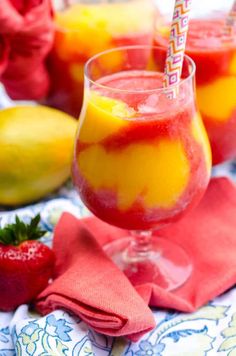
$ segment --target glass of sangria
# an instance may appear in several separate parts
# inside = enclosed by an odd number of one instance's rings
[[[166,89],[162,88],[166,50],[158,48],[160,56],[153,58],[154,46],[130,46],[106,51],[90,59],[85,66],[85,89],[83,106],[80,117],[73,159],[72,174],[74,184],[82,200],[92,213],[102,220],[112,225],[131,231],[131,236],[108,244],[105,249],[107,253],[124,272],[134,285],[147,282],[154,283],[169,290],[179,287],[189,276],[192,268],[190,259],[181,247],[161,237],[152,236],[153,231],[177,220],[201,199],[209,180],[211,168],[211,154],[207,135],[196,107],[194,79],[195,75],[195,66],[193,61],[185,55],[183,75],[175,99],[170,99]]]
[[[121,0],[117,1],[103,0],[78,0],[70,1],[66,0],[55,13],[55,22],[56,28],[54,44],[48,63],[48,67],[51,79],[51,89],[46,102],[49,105],[65,111],[73,116],[78,117],[80,112],[83,98],[83,79],[84,75],[83,70],[85,62],[95,54],[110,48],[121,46],[138,44],[143,45],[151,45],[153,38],[154,10],[151,0]]]
[[[213,160],[213,164],[217,164],[236,157],[236,50],[236,27],[230,31],[227,30],[226,21],[228,15],[233,4],[233,0],[225,1],[212,2],[205,0],[203,8],[199,6],[199,2],[193,3],[193,9],[189,27],[186,49],[186,54],[190,56],[194,61],[196,65],[196,77],[198,106],[206,128],[208,133],[212,149]],[[160,20],[155,27],[154,44],[158,46],[163,46],[167,47],[168,43],[172,7],[158,1],[158,14],[160,10],[162,14],[162,25]],[[159,55],[157,52],[157,59]]]

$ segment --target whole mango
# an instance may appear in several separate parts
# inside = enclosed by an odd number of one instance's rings
[[[77,124],[75,119],[68,115],[57,110],[41,106],[19,106],[0,110],[0,204],[12,206],[32,202],[48,194],[57,188],[69,177],[73,143]]]

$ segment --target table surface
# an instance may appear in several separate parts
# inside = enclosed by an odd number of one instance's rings
[[[236,356],[236,287],[229,291],[192,314],[188,314],[164,310],[152,309],[157,323],[156,328],[144,337],[137,343],[131,343],[122,338],[115,339],[100,335],[89,329],[87,325],[75,316],[59,309],[43,318],[29,311],[26,305],[20,306],[15,313],[0,313],[0,356],[25,355],[43,356],[58,355],[76,356],[80,355],[113,356],[123,355],[132,356],[185,356],[223,355]],[[17,210],[0,212],[2,225],[14,220],[15,212],[25,220],[39,212],[41,213],[43,227],[48,231],[43,239],[46,244],[50,244],[53,228],[63,211],[68,211],[79,217],[87,216],[88,212],[81,202],[69,182],[56,193],[43,201]],[[214,174],[219,176],[224,175],[236,180],[236,164],[229,163],[215,169]]]

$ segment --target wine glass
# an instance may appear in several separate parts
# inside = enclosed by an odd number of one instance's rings
[[[175,289],[185,282],[191,273],[192,267],[191,260],[182,248],[167,239],[156,236],[156,230],[179,219],[200,200],[208,184],[211,168],[211,156],[208,139],[199,114],[196,107],[194,78],[195,74],[195,63],[185,55],[181,83],[175,88],[176,96],[172,100],[162,85],[166,51],[162,48],[147,46],[131,46],[106,51],[91,58],[85,66],[85,84],[84,101],[79,123],[74,152],[72,170],[73,182],[83,202],[94,215],[112,225],[131,231],[130,236],[124,231],[124,238],[113,242],[105,247],[105,251],[124,272],[133,284],[154,283],[168,290]]]

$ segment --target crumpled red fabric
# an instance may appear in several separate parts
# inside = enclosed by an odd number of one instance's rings
[[[53,15],[51,0],[0,0],[0,81],[3,83],[8,94],[12,99],[21,100],[37,100],[46,96],[49,88],[49,78],[45,64],[45,59],[52,46],[53,40],[54,28],[52,19]]]

